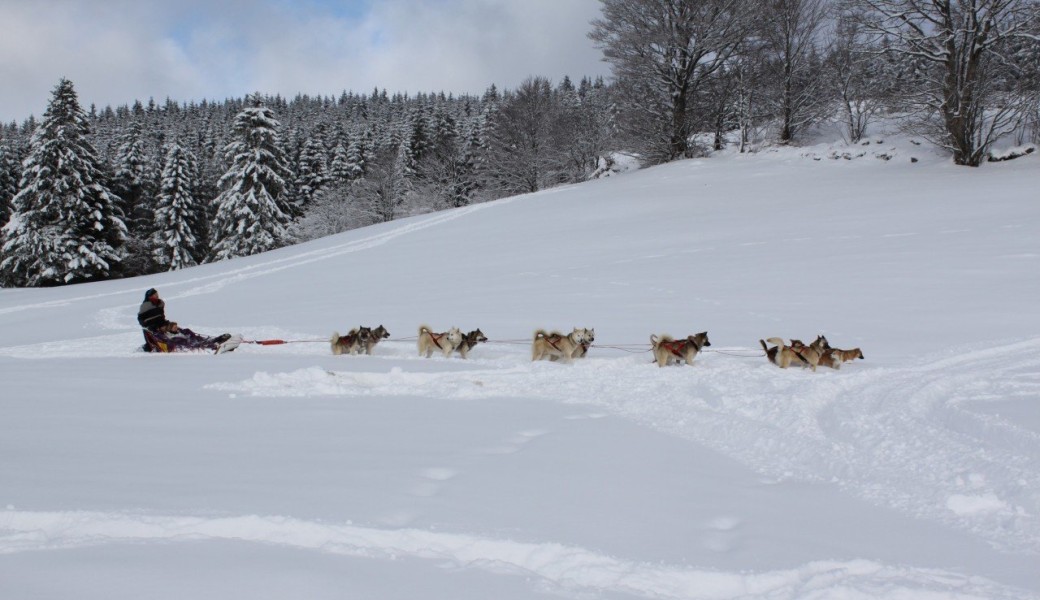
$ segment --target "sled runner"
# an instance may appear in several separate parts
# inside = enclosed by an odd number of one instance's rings
[[[220,342],[215,351],[215,354],[220,354],[233,351],[243,342],[242,336],[237,334],[232,335],[224,334],[220,338],[228,337],[221,342]]]

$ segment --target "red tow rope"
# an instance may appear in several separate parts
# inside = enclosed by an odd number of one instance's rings
[[[294,343],[327,343],[329,340],[293,340],[271,339],[265,340],[243,340],[242,343],[246,343],[260,345],[278,345]]]

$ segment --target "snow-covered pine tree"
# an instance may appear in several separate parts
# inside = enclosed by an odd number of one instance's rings
[[[159,265],[171,271],[194,265],[199,237],[197,233],[203,212],[196,198],[197,164],[195,157],[189,150],[175,142],[167,145],[160,189],[155,210],[155,223],[154,258]]]
[[[145,238],[149,236],[154,221],[153,210],[155,183],[151,178],[150,167],[151,158],[146,152],[141,120],[133,119],[120,139],[115,161],[112,190],[120,199],[120,203],[130,234],[136,237]]]
[[[301,208],[312,201],[316,193],[328,184],[330,177],[328,172],[326,151],[319,131],[314,135],[307,138],[301,151],[297,170],[296,187],[298,198]]]
[[[421,164],[419,183],[424,187],[422,195],[428,197],[427,204],[438,210],[450,207],[458,207],[471,204],[477,188],[477,164],[480,152],[480,140],[475,132],[476,126],[469,126],[469,136],[462,137],[458,129],[458,124],[451,116],[439,111],[434,118],[434,137],[430,149]]]
[[[346,166],[350,181],[357,181],[364,178],[368,172],[367,157],[367,147],[364,135],[352,136],[352,137],[347,149],[347,164]]]
[[[347,153],[347,149],[342,141],[337,144],[333,150],[329,171],[329,176],[334,185],[346,184],[350,182],[350,173],[348,169]]]
[[[451,178],[451,185],[448,198],[449,205],[453,207],[460,207],[472,204],[480,187],[479,164],[481,152],[481,141],[477,128],[473,127],[458,151],[452,165]]]
[[[279,199],[285,189],[289,174],[279,143],[278,122],[270,108],[264,106],[258,93],[235,118],[232,129],[235,139],[224,148],[231,166],[220,180],[221,193],[216,200],[218,208],[211,232],[211,256],[216,260],[249,255],[277,248],[286,242],[286,228],[291,218],[280,208]]]
[[[0,266],[6,280],[16,285],[39,286],[57,285],[109,278],[121,259],[119,249],[126,238],[127,230],[117,205],[118,200],[103,183],[95,150],[88,140],[89,127],[71,81],[63,78],[54,89],[53,96],[31,140],[29,154],[24,163],[18,194],[12,199],[13,215],[2,231],[6,240],[3,249],[4,259]]]
[[[17,193],[18,189],[18,175],[20,168],[11,149],[4,145],[0,145],[0,226],[7,223],[11,215],[12,200]]]
[[[425,109],[421,106],[411,111],[406,121],[406,127],[401,139],[404,149],[402,165],[406,176],[415,177],[420,175],[420,164],[430,150],[431,142],[426,119]]]

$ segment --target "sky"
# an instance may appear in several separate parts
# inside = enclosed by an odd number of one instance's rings
[[[0,122],[21,121],[31,115],[42,115],[54,87],[62,76],[73,81],[83,107],[130,104],[135,100],[178,101],[221,100],[257,91],[267,94],[337,95],[346,89],[367,93],[376,87],[393,92],[481,93],[491,84],[513,88],[530,75],[541,75],[557,81],[563,77],[609,76],[609,67],[587,34],[601,7],[598,0],[185,0],[173,3],[153,0],[0,0],[0,19],[4,32],[0,39]]]

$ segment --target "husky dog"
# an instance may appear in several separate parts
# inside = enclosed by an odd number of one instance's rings
[[[798,340],[792,340],[790,347],[785,344],[782,338],[772,337],[764,341],[760,339],[760,343],[766,353],[767,359],[772,363],[782,368],[787,368],[793,363],[801,365],[807,365],[808,363],[799,352],[806,345]],[[774,345],[772,347],[768,347],[767,342]]]
[[[382,340],[391,337],[388,331],[381,323],[380,325],[372,329],[370,338],[364,343],[364,350],[367,355],[371,355],[376,345]]]
[[[571,333],[566,335],[556,331],[550,332],[540,329],[535,332],[532,344],[532,362],[546,358],[553,361],[558,360],[569,363],[574,358],[584,357],[587,347],[583,348],[583,344],[590,344],[594,337],[594,329],[582,328],[575,327]]]
[[[595,335],[594,328],[586,328],[583,335],[584,339],[579,346],[574,355],[573,358],[584,358],[595,339]],[[555,360],[553,357],[551,360]]]
[[[821,355],[818,364],[821,367],[828,367],[839,370],[841,363],[839,352],[841,351],[833,348],[824,351]]]
[[[824,365],[824,360],[819,361],[821,365],[830,367],[833,369],[840,369],[842,363],[846,363],[858,359],[863,360],[863,350],[856,348],[849,350],[843,350],[840,348],[831,348],[826,351],[825,355],[829,364]]]
[[[835,349],[840,355],[842,362],[848,362],[858,358],[859,359],[863,359],[865,358],[860,348],[857,347],[852,349],[848,350]]]
[[[427,326],[424,325],[419,327],[418,334],[418,347],[419,355],[429,358],[435,349],[439,350],[445,358],[449,358],[463,341],[463,336],[461,332],[457,327],[453,327],[446,332],[435,333]]]
[[[330,340],[331,349],[334,355],[348,354],[352,355],[357,354],[363,350],[372,338],[372,329],[368,327],[359,327],[351,330],[345,336],[340,336],[338,332],[334,332]]]
[[[468,352],[474,348],[479,343],[487,342],[488,338],[484,335],[480,329],[478,328],[464,335],[462,340],[456,349],[462,358],[464,359],[468,357]]]
[[[801,348],[795,350],[814,372],[825,352],[832,350],[826,338],[822,335],[819,335],[812,343],[807,346],[801,343]]]
[[[695,356],[700,352],[702,348],[711,345],[706,331],[695,335],[691,335],[683,339],[675,340],[667,335],[657,336],[651,334],[650,339],[655,359],[660,368],[672,364],[678,365],[683,361],[692,367]]]

